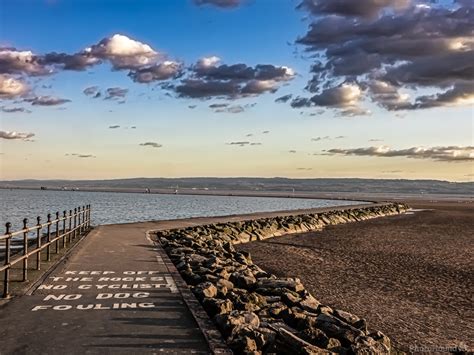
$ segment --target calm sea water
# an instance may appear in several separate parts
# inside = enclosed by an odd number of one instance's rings
[[[122,193],[71,191],[13,190],[0,190],[0,233],[3,232],[3,227],[7,221],[11,222],[15,229],[21,227],[23,218],[29,218],[30,223],[36,223],[36,217],[40,215],[45,222],[47,213],[60,212],[88,204],[92,204],[92,225],[106,224],[195,217],[228,215],[261,212],[334,206],[354,204],[359,204],[360,202],[351,201],[321,200],[290,198],[247,197],[225,196],[160,195],[156,194]]]

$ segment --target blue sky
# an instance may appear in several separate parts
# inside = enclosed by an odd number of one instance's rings
[[[259,176],[320,177],[432,178],[464,181],[473,179],[473,76],[459,75],[460,70],[439,76],[440,63],[451,62],[466,71],[466,60],[472,59],[472,40],[466,27],[471,15],[462,12],[464,4],[445,2],[434,7],[415,1],[388,0],[385,8],[372,8],[343,0],[340,8],[328,7],[328,0],[278,0],[132,1],[0,0],[0,77],[5,83],[18,82],[22,90],[13,93],[10,86],[0,86],[2,179],[41,178],[111,178],[143,176]],[[58,59],[54,62],[47,56],[53,52],[64,53],[70,57],[94,60],[93,64],[70,70]],[[162,63],[175,63],[177,69],[165,78],[132,81],[136,74],[163,69]],[[408,26],[425,29],[441,21],[441,31],[414,39],[402,30]],[[118,56],[107,50],[135,42],[150,52]],[[381,38],[376,34],[392,12],[396,31]],[[204,93],[203,89],[233,85],[233,92]],[[128,92],[104,100],[108,88],[121,88]],[[237,78],[233,64],[243,64],[249,76]],[[443,32],[443,20],[448,28],[458,21],[459,33]],[[93,88],[102,95],[98,99],[84,93],[85,88]],[[200,66],[199,61],[214,56],[221,60]],[[28,67],[18,53],[32,52],[30,57]],[[363,26],[367,26],[366,34],[354,35]],[[456,11],[461,15],[454,20],[447,15]],[[324,22],[338,20],[325,30]],[[293,95],[279,102],[274,100],[286,95]],[[398,41],[403,35],[412,43]],[[306,86],[312,79],[317,88]],[[428,35],[436,37],[436,48]],[[121,42],[111,40],[119,33]],[[423,53],[416,53],[416,47],[423,48]]]

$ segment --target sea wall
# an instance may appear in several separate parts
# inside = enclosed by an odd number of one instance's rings
[[[341,353],[372,354],[390,353],[390,339],[379,331],[369,329],[364,319],[350,313],[323,305],[309,293],[298,278],[279,278],[263,270],[253,263],[248,253],[236,251],[232,245],[289,234],[319,230],[325,226],[358,221],[403,213],[408,209],[407,205],[399,203],[386,203],[311,214],[273,217],[238,222],[220,223],[157,232],[157,238],[184,279],[191,287],[192,291],[219,329],[233,351],[238,354],[284,353],[291,354]]]

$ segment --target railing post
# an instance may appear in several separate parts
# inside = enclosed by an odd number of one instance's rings
[[[79,233],[81,236],[82,232],[82,210],[80,206],[78,208],[78,219]]]
[[[74,239],[75,239],[77,235],[76,233],[77,233],[76,229],[77,225],[77,208],[75,208],[74,211]]]
[[[41,269],[41,250],[42,238],[41,234],[42,230],[41,225],[41,218],[39,215],[37,218],[37,247],[38,251],[36,255],[37,256],[36,269],[39,270]]]
[[[66,246],[66,211],[63,211],[63,230],[62,234],[63,248],[67,247]]]
[[[91,223],[91,206],[89,203],[88,208],[88,229],[90,229]]]
[[[23,264],[23,276],[22,281],[27,281],[27,276],[28,270],[27,272],[28,264],[28,260],[27,256],[28,250],[28,230],[27,226],[28,220],[29,219],[25,218],[23,220],[23,229],[25,230],[23,234],[23,257],[24,255]]]
[[[56,238],[55,247],[55,251],[57,255],[59,252],[59,218],[59,212],[56,212],[56,225],[55,240]]]
[[[48,242],[47,249],[47,261],[50,261],[51,259],[51,247],[50,243],[51,239],[51,215],[52,214],[48,213],[47,218],[47,244]]]
[[[11,236],[8,236],[10,233],[11,223],[7,222],[5,226],[6,226],[6,230],[5,235],[7,235],[6,243],[5,248],[5,260],[4,265],[7,266],[10,262],[10,246]],[[8,298],[9,294],[9,287],[10,269],[8,266],[4,271],[3,299],[4,298]]]
[[[71,228],[72,224],[72,210],[69,210],[68,224],[69,226],[68,225],[69,230],[68,235],[69,243],[71,243],[72,235],[71,237],[72,232]]]

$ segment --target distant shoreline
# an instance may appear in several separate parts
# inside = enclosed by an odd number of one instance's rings
[[[81,187],[76,190],[70,189],[65,190],[57,187],[47,187],[44,191],[86,192],[125,193],[176,195],[207,196],[220,196],[285,198],[340,200],[370,202],[413,200],[428,201],[435,202],[436,200],[474,203],[474,195],[452,194],[444,194],[440,193],[436,194],[397,193],[391,192],[384,193],[376,192],[372,193],[362,192],[328,192],[294,191],[273,191],[269,190],[265,191],[239,190],[224,190],[214,189],[210,190],[185,188],[179,189],[176,193],[174,189],[152,189],[148,192],[142,188],[117,188]],[[0,186],[1,190],[41,190],[41,188],[36,186]]]

